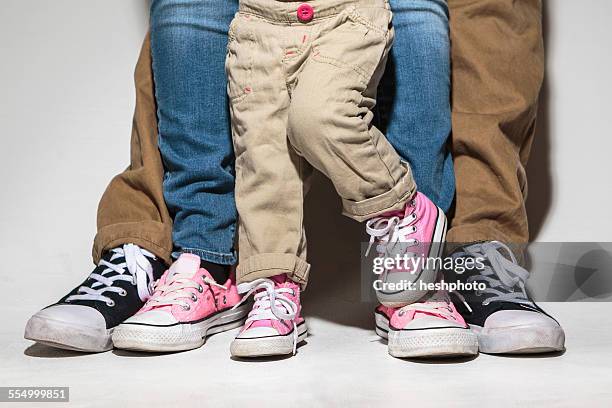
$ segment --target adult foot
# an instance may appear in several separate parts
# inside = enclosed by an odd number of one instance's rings
[[[544,353],[564,350],[565,334],[559,323],[535,303],[526,292],[525,283],[529,276],[529,272],[517,264],[515,256],[508,246],[498,241],[491,241],[467,245],[455,251],[452,256],[456,258],[473,258],[471,264],[475,265],[478,259],[484,266],[460,273],[453,271],[447,272],[447,280],[457,279],[464,282],[484,283],[487,288],[481,291],[459,292],[469,306],[469,309],[458,303],[458,309],[474,332],[478,335],[480,351],[484,353]]]
[[[136,313],[151,295],[153,282],[162,275],[166,266],[151,253],[133,244],[127,244],[108,251],[98,265],[83,283],[71,291],[58,302],[43,309],[31,317],[27,323],[24,338],[59,348],[87,352],[103,352],[113,348],[111,336],[116,326]]]

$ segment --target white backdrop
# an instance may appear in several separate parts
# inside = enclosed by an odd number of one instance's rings
[[[90,270],[90,247],[94,234],[97,202],[109,180],[128,163],[130,130],[134,99],[132,76],[140,45],[147,28],[147,1],[143,0],[1,0],[0,5],[0,173],[2,177],[0,208],[0,253],[3,259],[18,258],[19,275],[44,273],[63,278],[52,284],[52,295],[58,296]],[[611,125],[612,63],[610,21],[612,17],[612,2],[605,0],[549,0],[546,5],[547,78],[543,98],[541,121],[529,168],[530,186],[529,208],[536,239],[544,241],[605,241],[611,239],[612,219],[609,214],[612,185],[609,180],[612,142]],[[333,204],[321,220],[359,233],[360,228],[336,215],[338,207]],[[10,270],[2,268],[0,273],[17,289],[20,285]],[[327,185],[314,194],[328,196],[334,202]],[[316,222],[316,231],[325,228]]]
[[[568,353],[550,358],[505,358],[483,355],[472,361],[436,364],[401,361],[387,356],[386,346],[372,333],[371,306],[360,301],[357,273],[361,226],[339,215],[339,204],[327,182],[313,188],[307,215],[313,268],[304,308],[312,336],[295,358],[252,365],[228,359],[228,344],[234,333],[214,335],[202,349],[144,359],[118,352],[84,356],[33,345],[21,338],[27,318],[42,307],[56,301],[91,271],[90,247],[94,235],[97,202],[110,179],[127,165],[134,96],[132,73],[147,26],[147,0],[0,0],[0,287],[0,313],[0,386],[70,385],[72,402],[78,406],[121,406],[146,402],[151,407],[208,405],[253,405],[254,401],[270,407],[292,401],[297,406],[334,400],[353,406],[384,404],[391,406],[462,406],[515,404],[517,399],[545,404],[610,406],[609,345],[612,340],[609,322],[609,303],[556,303],[543,306],[562,322],[567,334]],[[611,39],[612,2],[608,0],[548,0],[547,17],[548,72],[541,121],[529,171],[530,183],[529,211],[539,241],[611,240],[610,180],[612,66]],[[506,399],[509,378],[522,378],[517,394]],[[273,393],[260,392],[279,378],[291,378]],[[444,374],[445,392],[431,379]],[[474,382],[490,392],[472,393]],[[150,373],[164,379],[164,386],[159,388]],[[408,381],[418,392],[405,392]],[[228,395],[228,384],[239,386]],[[371,382],[373,372],[382,381]]]

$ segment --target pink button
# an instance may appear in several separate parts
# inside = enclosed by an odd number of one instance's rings
[[[297,16],[299,21],[305,23],[309,22],[313,19],[314,15],[314,10],[312,6],[308,4],[304,3],[299,6],[297,10]]]

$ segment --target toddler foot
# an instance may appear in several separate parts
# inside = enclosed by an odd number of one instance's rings
[[[281,276],[270,279],[258,279],[252,282],[238,285],[239,291],[245,294],[244,300],[254,293],[254,304],[243,328],[232,343],[230,348],[232,356],[243,358],[295,354],[298,344],[307,337],[307,329],[305,321],[301,316],[300,293],[300,287],[295,283]]]

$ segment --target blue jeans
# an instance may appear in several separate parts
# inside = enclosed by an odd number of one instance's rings
[[[238,8],[238,0],[213,1],[209,0],[153,0],[151,6],[151,42],[159,134],[159,146],[165,170],[163,185],[165,202],[174,220],[173,231],[174,257],[180,252],[191,252],[208,261],[220,264],[232,264],[236,262],[234,247],[235,226],[237,217],[234,199],[234,160],[226,97],[226,81],[224,68],[228,26]]]
[[[211,262],[229,264],[236,262],[233,250],[236,216],[233,191],[234,183],[232,143],[226,97],[226,80],[224,70],[228,26],[238,7],[238,0],[153,0],[151,7],[151,39],[159,128],[159,145],[165,169],[164,196],[169,210],[174,219],[173,236],[176,252],[192,252]],[[419,189],[444,210],[449,209],[454,193],[454,177],[451,158],[447,143],[450,133],[450,57],[448,31],[448,13],[446,2],[441,0],[389,0],[394,14],[395,42],[379,92],[379,125],[400,155],[410,163]]]
[[[395,30],[395,40],[378,93],[377,114],[377,125],[397,151],[411,166],[418,190],[425,194],[444,211],[448,211],[453,201],[455,190],[455,178],[450,148],[451,122],[450,95],[450,50],[448,8],[445,0],[390,0]]]

